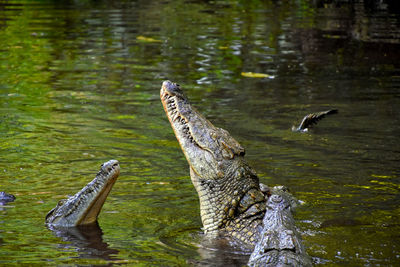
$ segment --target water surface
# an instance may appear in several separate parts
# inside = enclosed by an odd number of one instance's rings
[[[159,89],[163,80],[168,78],[181,84],[194,105],[216,125],[226,129],[246,148],[247,158],[264,184],[289,186],[294,195],[305,202],[295,216],[309,253],[316,265],[372,265],[395,266],[400,262],[400,176],[398,164],[400,157],[400,23],[399,8],[395,1],[353,1],[352,5],[343,1],[211,1],[0,1],[0,190],[16,195],[16,201],[0,208],[0,264],[81,265],[98,265],[115,264],[181,266],[190,265],[242,265],[249,256],[227,250],[213,250],[202,245],[201,224],[197,195],[190,181],[188,166],[166,118],[159,99]],[[68,232],[51,231],[44,226],[44,216],[59,200],[75,193],[94,177],[101,164],[110,159],[120,160],[121,174],[100,215],[99,226],[88,229],[74,229]],[[338,108],[340,113],[322,121],[307,134],[294,133],[290,130],[306,113]],[[266,78],[243,77],[243,72],[268,74]]]

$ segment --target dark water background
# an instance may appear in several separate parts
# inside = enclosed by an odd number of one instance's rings
[[[397,1],[284,1],[0,1],[0,190],[16,195],[16,201],[0,208],[0,265],[22,264],[51,265],[111,265],[115,264],[176,266],[195,265],[211,266],[244,264],[248,256],[201,247],[201,225],[197,195],[190,181],[188,166],[169,125],[159,100],[159,90],[162,80],[167,78],[181,84],[194,105],[216,125],[226,129],[246,148],[248,161],[258,173],[262,182],[271,185],[286,185],[305,204],[296,212],[296,220],[315,264],[357,266],[367,265],[394,266],[400,264],[400,143],[400,8]],[[75,193],[94,177],[101,163],[111,159],[119,159],[123,170],[100,215],[99,228],[73,229],[67,233],[53,232],[44,227],[44,216],[62,198]],[[338,107],[340,113],[324,120],[308,134],[291,133],[291,126],[299,122],[306,113]],[[268,78],[244,77],[241,72],[268,73]]]

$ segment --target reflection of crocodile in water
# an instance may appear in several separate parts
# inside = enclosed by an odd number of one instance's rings
[[[301,265],[306,266],[311,265],[311,261],[304,249],[290,247],[289,243],[296,244],[301,244],[300,236],[296,234],[278,235],[271,235],[270,240],[263,245],[263,236],[268,233],[264,226],[273,225],[280,226],[282,230],[292,230],[295,226],[292,218],[287,216],[286,209],[271,209],[276,214],[282,215],[266,217],[263,224],[264,215],[269,214],[266,207],[273,207],[277,201],[267,204],[265,193],[260,188],[259,179],[253,170],[244,159],[245,151],[241,145],[225,130],[214,126],[192,106],[178,85],[166,80],[162,85],[160,93],[162,104],[184,154],[189,164],[191,179],[199,195],[201,218],[206,235],[212,237],[220,237],[228,239],[232,245],[239,245],[243,250],[253,251],[260,257],[260,252],[278,259],[270,262],[280,262],[279,257],[287,258],[287,262],[292,262],[293,257]],[[267,246],[275,244],[271,249]],[[263,266],[270,266],[266,262]],[[252,264],[256,267],[260,264]],[[256,246],[257,242],[261,246]]]
[[[103,205],[107,197],[120,173],[120,169],[118,161],[114,160],[111,160],[101,165],[100,170],[94,179],[89,183],[80,191],[70,198],[59,201],[56,207],[47,214],[45,220],[47,225],[58,227],[70,227],[80,225],[85,225],[95,223]]]
[[[103,232],[97,223],[86,225],[79,225],[75,227],[52,227],[50,224],[49,228],[53,231],[56,236],[61,238],[63,240],[57,245],[62,249],[72,249],[78,253],[80,258],[100,258],[106,260],[119,260],[115,258],[119,251],[109,247],[109,244],[103,240]]]

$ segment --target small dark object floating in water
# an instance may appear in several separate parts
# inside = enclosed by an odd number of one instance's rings
[[[8,202],[12,202],[16,199],[14,195],[6,193],[6,192],[1,191],[0,194],[0,205],[4,205],[8,203]]]
[[[292,131],[297,132],[307,132],[310,126],[311,126],[316,123],[327,115],[339,113],[337,109],[333,109],[331,110],[330,110],[319,112],[309,114],[305,116],[300,124],[297,128],[294,126],[292,126]]]

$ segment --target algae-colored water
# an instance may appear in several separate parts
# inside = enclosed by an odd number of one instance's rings
[[[179,1],[0,1],[0,190],[16,195],[16,201],[0,207],[0,265],[144,265],[181,266],[192,265],[215,266],[242,266],[249,256],[210,249],[201,245],[201,225],[197,195],[190,181],[188,166],[166,118],[159,100],[159,89],[163,80],[168,78],[181,84],[194,105],[217,126],[227,129],[246,149],[246,157],[264,184],[289,186],[294,195],[306,203],[294,215],[314,264],[332,266],[358,266],[367,265],[394,266],[400,264],[400,144],[400,18],[397,1],[350,1],[245,1]],[[94,177],[101,164],[110,159],[120,160],[121,174],[100,215],[98,228],[63,233],[51,231],[44,226],[44,216],[62,198],[75,193]],[[338,108],[340,113],[323,120],[307,134],[294,133],[290,130],[306,113]],[[248,72],[266,74],[258,79]]]

